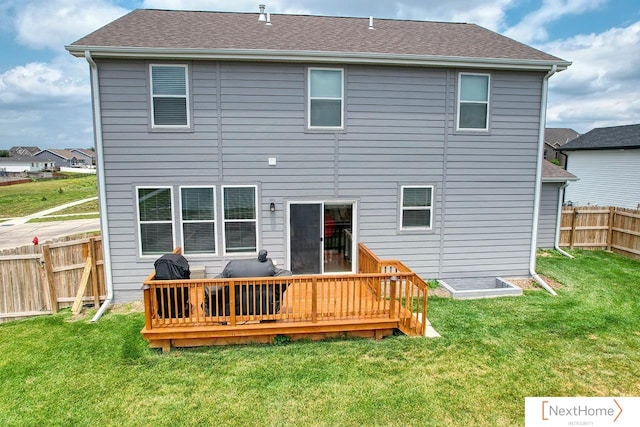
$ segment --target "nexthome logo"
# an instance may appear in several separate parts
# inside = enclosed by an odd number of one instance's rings
[[[525,423],[526,427],[535,426],[553,427],[558,426],[613,426],[620,427],[630,425],[637,426],[640,419],[640,398],[615,397],[526,397],[525,402]]]
[[[600,417],[612,418],[615,423],[622,413],[622,408],[616,400],[612,399],[617,409],[613,405],[605,406],[592,406],[589,404],[581,404],[569,406],[566,406],[562,404],[554,404],[547,400],[542,400],[542,420],[549,420],[554,417],[581,417],[585,418]]]

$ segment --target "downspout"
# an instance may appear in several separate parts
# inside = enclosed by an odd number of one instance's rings
[[[548,79],[556,73],[558,65],[554,64],[548,73],[544,76],[542,86],[539,136],[537,158],[535,180],[533,218],[530,257],[529,272],[535,281],[552,295],[557,296],[556,292],[535,272],[536,265],[537,239],[540,202],[541,198],[542,174],[542,165],[544,146],[544,137],[546,122],[547,92],[548,92]]]
[[[107,295],[106,299],[92,319],[92,323],[98,321],[113,301],[113,284],[112,279],[110,241],[109,231],[107,219],[106,194],[105,174],[101,119],[99,85],[98,84],[98,70],[97,65],[93,59],[89,50],[85,50],[85,57],[90,67],[90,71],[93,107],[95,144],[97,161],[97,174],[100,218],[103,250],[104,258],[103,262]]]
[[[562,202],[563,198],[564,190],[570,183],[566,182],[559,188],[558,195],[557,217],[556,226],[554,244],[554,249],[563,255],[572,259],[574,259],[574,257],[563,250],[559,247],[560,229],[562,218]]]

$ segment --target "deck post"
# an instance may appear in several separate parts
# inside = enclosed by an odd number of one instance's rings
[[[390,303],[389,316],[391,319],[395,318],[396,299],[397,285],[398,278],[396,276],[392,276],[390,279]]]
[[[312,279],[312,308],[311,319],[313,323],[317,323],[317,296],[318,298],[317,289],[317,278],[315,275]]]
[[[151,300],[151,293],[149,285],[144,285],[142,289],[143,289],[144,302],[145,310],[145,327],[148,331],[152,329],[151,313],[152,311]]]
[[[236,308],[235,299],[236,298],[235,291],[235,281],[231,280],[228,284],[229,288],[229,294],[230,316],[230,326],[236,326],[236,317],[235,306]]]

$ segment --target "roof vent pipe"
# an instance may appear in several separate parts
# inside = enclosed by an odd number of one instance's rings
[[[373,16],[370,16],[369,19],[369,25],[368,29],[371,30],[375,29],[374,28],[373,23]]]
[[[264,25],[270,26],[272,25],[271,20],[271,18],[270,13],[267,13],[266,16],[266,24]]]
[[[266,21],[265,12],[265,7],[267,7],[263,4],[260,4],[259,7],[260,12],[258,20],[260,22],[264,22]]]

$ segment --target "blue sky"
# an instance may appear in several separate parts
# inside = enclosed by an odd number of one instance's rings
[[[494,0],[487,2],[472,0],[377,0],[190,0],[0,0],[0,150],[16,145],[35,145],[41,148],[90,147],[93,141],[88,65],[86,61],[72,57],[63,47],[135,8],[180,9],[257,12],[259,3],[265,3],[270,13],[295,13],[425,20],[475,23],[572,62],[570,69],[554,76],[550,82],[547,127],[571,127],[582,134],[596,127],[640,123],[640,2],[632,0]]]

